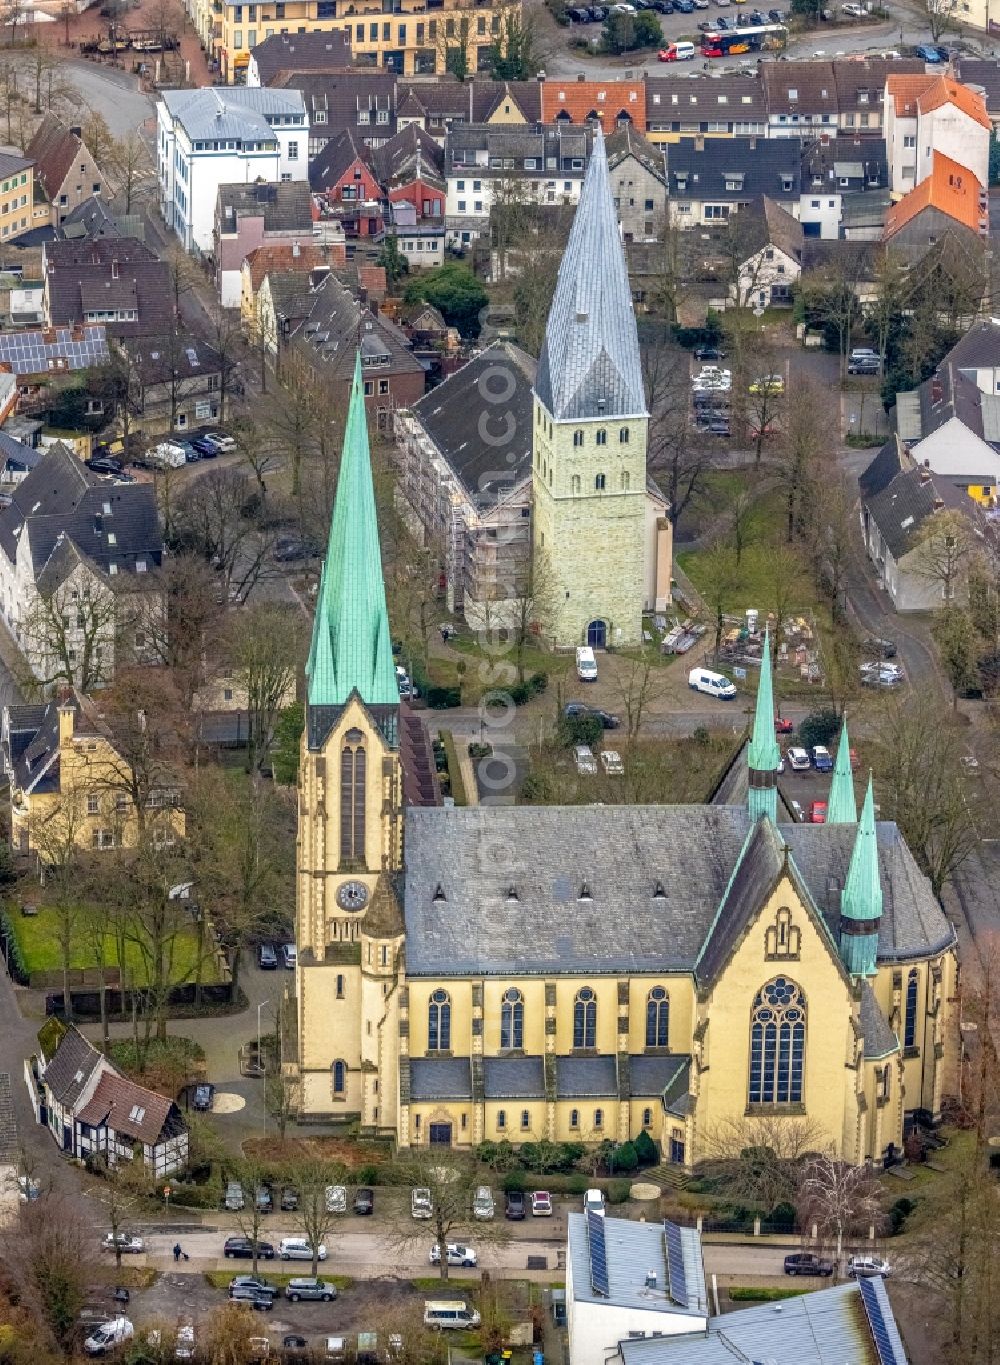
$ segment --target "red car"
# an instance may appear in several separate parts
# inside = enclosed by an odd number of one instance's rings
[[[778,734],[791,734],[794,730],[794,725],[791,720],[780,716],[776,716],[775,721],[775,732]]]
[[[810,803],[806,816],[806,822],[811,823],[820,824],[825,823],[827,812],[827,801],[814,801]]]

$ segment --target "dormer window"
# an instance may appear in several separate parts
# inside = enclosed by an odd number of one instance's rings
[[[798,95],[797,88],[789,88],[787,97],[789,101],[797,101]]]

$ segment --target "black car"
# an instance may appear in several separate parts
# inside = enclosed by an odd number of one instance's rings
[[[505,1217],[509,1220],[514,1221],[524,1220],[526,1215],[525,1199],[524,1192],[513,1190],[506,1193]]]
[[[277,970],[278,966],[278,956],[272,944],[260,944],[258,948],[258,965],[261,970]]]
[[[202,457],[206,459],[212,459],[217,457],[219,453],[219,448],[214,441],[206,437],[196,437],[191,440],[191,445],[196,452]]]
[[[951,54],[949,49],[939,45],[934,45],[934,50],[942,62],[949,62],[951,59]]]
[[[286,1186],[282,1188],[280,1199],[280,1209],[283,1211],[293,1211],[297,1210],[299,1203],[299,1196],[297,1191],[294,1187]]]
[[[254,1252],[252,1239],[244,1236],[233,1236],[226,1239],[224,1246],[224,1257],[237,1259],[252,1259]],[[275,1255],[275,1249],[272,1243],[260,1240],[257,1244],[257,1252],[259,1259],[273,1259]]]
[[[214,1086],[209,1083],[202,1083],[195,1087],[193,1102],[193,1108],[198,1111],[206,1112],[212,1109],[214,1100]]]
[[[781,23],[783,19],[782,11],[775,9],[768,10],[768,18],[773,23]]]
[[[354,1202],[354,1210],[355,1214],[360,1216],[371,1215],[374,1210],[374,1192],[372,1188],[368,1187],[361,1187],[357,1190]]]
[[[803,1275],[828,1277],[833,1274],[834,1267],[831,1261],[822,1259],[813,1253],[796,1253],[784,1257],[784,1273],[791,1276]]]
[[[615,729],[620,727],[620,720],[618,716],[612,713],[577,702],[568,702],[564,709],[564,714],[567,719],[583,715],[592,715],[600,719],[603,729]]]
[[[894,641],[874,636],[870,636],[865,639],[863,646],[864,652],[871,657],[889,660],[897,657],[897,647]]]
[[[669,15],[674,13],[674,7],[673,0],[655,0],[654,8],[660,13],[664,15]]]
[[[86,467],[95,473],[107,475],[120,475],[124,468],[120,461],[109,457],[96,457],[85,461]]]

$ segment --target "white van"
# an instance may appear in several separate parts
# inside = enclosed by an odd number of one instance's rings
[[[480,1314],[475,1309],[470,1309],[464,1300],[450,1300],[446,1301],[425,1301],[424,1324],[430,1327],[463,1329],[478,1327],[480,1323]]]
[[[731,700],[737,696],[736,689],[732,682],[723,675],[704,668],[695,667],[689,672],[689,688],[720,699]]]
[[[147,452],[146,458],[152,463],[169,467],[180,467],[187,463],[187,454],[184,447],[174,442],[164,441]]]
[[[669,45],[667,51],[673,55],[667,58],[675,61],[692,60],[695,56],[696,50],[694,44],[688,41],[679,41]]]
[[[576,650],[576,666],[578,678],[583,681],[596,681],[598,676],[596,659],[593,648],[586,646],[579,646]]]

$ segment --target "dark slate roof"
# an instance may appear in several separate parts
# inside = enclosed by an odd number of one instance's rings
[[[495,81],[483,79],[476,79],[470,83],[472,104],[469,122],[502,122],[505,108],[509,105],[511,110],[510,118],[514,118],[515,111],[520,110],[527,122],[538,122],[541,118],[541,83],[536,80],[508,81]]]
[[[635,1055],[630,1058],[630,1091],[634,1097],[661,1097],[668,1088],[673,1091],[682,1075],[686,1092],[691,1057],[677,1054],[663,1055],[644,1055]]]
[[[801,223],[768,195],[758,196],[739,211],[739,245],[742,258],[746,260],[768,246],[778,249],[795,262],[801,262],[804,239],[804,233]]]
[[[433,81],[399,81],[397,88],[397,111],[399,115],[413,117],[453,117],[471,122],[472,95],[470,86],[450,76]]]
[[[805,236],[802,245],[801,263],[803,271],[816,270],[828,270],[839,278],[855,281],[875,281],[878,267],[885,253],[882,243],[878,241],[855,241],[843,239],[824,239]],[[803,194],[808,196],[809,188],[804,185]],[[855,199],[863,199],[865,195],[855,195]]]
[[[443,184],[444,162],[444,150],[440,144],[414,122],[404,126],[387,142],[374,151],[373,162],[375,173],[384,188],[407,183],[419,175]]]
[[[489,507],[508,494],[530,474],[533,400],[534,360],[514,344],[497,341],[419,400],[411,410],[478,507]],[[515,439],[498,467],[496,445],[483,439],[495,425],[497,410],[496,394],[504,394],[503,411],[511,414]]]
[[[745,806],[676,806],[508,807],[407,810],[406,817],[407,860],[405,894],[407,970],[413,976],[692,971],[715,922],[750,828]],[[953,941],[953,931],[894,823],[878,824],[884,908],[879,944],[880,961],[939,952]],[[781,825],[797,870],[833,933],[839,924],[839,890],[833,898],[828,888],[845,880],[853,845],[853,826]],[[666,898],[654,896],[658,881],[667,890]],[[626,923],[619,916],[622,904],[630,907]],[[434,899],[439,884],[444,898]]]
[[[943,505],[966,513],[971,521],[975,513],[975,506],[964,491],[944,477],[935,477],[929,470],[913,468],[902,472],[880,492],[864,499],[869,516],[873,519],[888,550],[897,561],[912,548],[917,534],[924,521]]]
[[[302,95],[310,125],[310,138],[324,141],[346,128],[352,128],[367,142],[388,140],[396,131],[396,77],[390,72],[356,69],[334,74],[312,74],[296,70],[279,72],[272,83],[274,88],[298,90]]]
[[[334,275],[330,275],[313,291],[313,305],[307,319],[292,329],[291,342],[314,369],[350,381],[359,334],[363,355],[375,347],[390,357],[390,363],[379,368],[380,377],[418,372],[423,373],[423,367],[409,349],[405,336],[386,317],[370,312]]]
[[[410,1064],[410,1091],[412,1100],[468,1100],[472,1098],[471,1062],[469,1058],[413,1058]]]
[[[91,473],[62,443],[52,446],[39,463],[13,491],[11,505],[0,512],[0,548],[12,561],[16,553],[18,533],[27,535],[35,578],[40,582],[53,556],[65,553],[64,540],[70,540],[87,561],[106,574],[113,562],[119,572],[134,573],[136,558],[145,558],[149,570],[161,562],[162,544],[155,490],[152,484],[107,484]]]
[[[167,262],[158,260],[150,249],[136,238],[100,238],[84,241],[57,241],[47,245],[44,252],[50,321],[53,326],[70,326],[85,323],[87,314],[103,310],[135,309],[138,315],[136,322],[107,322],[108,334],[121,336],[162,335],[171,328],[174,312],[170,268]]]
[[[700,149],[694,138],[682,138],[666,147],[669,193],[702,201],[719,202],[744,202],[762,194],[781,201],[799,198],[801,179],[801,151],[798,138],[705,138]],[[726,177],[739,177],[739,188],[726,188]],[[783,183],[790,178],[791,188],[786,190]],[[686,188],[681,187],[686,176]]]
[[[31,160],[21,156],[9,153],[0,153],[0,179],[4,179],[27,169],[34,164]]]
[[[888,164],[885,140],[881,138],[842,136],[816,140],[806,145],[803,150],[802,192],[808,194],[813,191],[821,193],[827,190],[838,193],[871,189],[886,189],[888,185]],[[846,187],[840,182],[845,178],[850,182]]]
[[[323,31],[319,32],[295,34],[284,33],[274,34],[252,48],[251,54],[256,64],[261,85],[271,85],[279,72],[329,72],[351,67],[353,59],[349,33],[344,31]]]
[[[513,158],[518,167],[518,177],[527,180],[552,178],[555,170],[561,176],[583,176],[593,145],[593,127],[559,124],[552,125],[477,125],[459,124],[450,128],[445,150],[446,174],[459,177],[464,173],[487,176],[497,169],[489,164],[496,158]],[[535,169],[528,169],[523,166],[524,159],[534,159]],[[572,161],[580,161],[583,168],[571,169]],[[556,167],[549,164],[554,157]]]
[[[690,1092],[690,1077],[692,1062],[690,1057],[684,1057],[663,1092],[663,1102],[665,1110],[676,1117],[684,1117],[693,1111],[696,1102]]]
[[[761,78],[770,117],[782,114],[835,114],[839,111],[838,95],[833,63],[829,61],[813,61],[779,62],[769,61],[761,64]]]
[[[71,1108],[75,1105],[88,1082],[102,1062],[102,1055],[74,1026],[69,1025],[55,1053],[45,1068],[44,1079],[46,1087],[61,1105]]]
[[[335,184],[358,159],[374,174],[372,151],[355,128],[346,128],[331,137],[309,165],[309,185],[317,192],[326,190]]]
[[[38,464],[43,457],[42,452],[38,451],[0,430],[0,465],[5,473],[16,470],[31,470]]]
[[[1000,322],[993,319],[978,320],[963,334],[955,345],[947,354],[942,364],[946,362],[958,369],[1000,368]]]
[[[184,1128],[176,1106],[170,1099],[143,1087],[115,1071],[106,1071],[100,1078],[91,1099],[76,1115],[79,1122],[95,1127],[106,1126],[117,1134],[135,1142],[153,1146]]]
[[[484,1092],[486,1100],[545,1098],[544,1059],[540,1056],[484,1058]]]
[[[150,335],[127,338],[121,342],[122,349],[126,351],[142,380],[146,384],[171,382],[174,374],[180,380],[194,379],[217,373],[221,370],[222,358],[213,347],[189,334],[175,333],[172,329],[168,334]]]
[[[230,183],[220,185],[218,191],[218,220],[223,234],[236,232],[238,218],[245,216],[263,219],[263,231],[268,232],[297,232],[310,233],[312,228],[312,198],[307,181],[290,181],[279,183]]]
[[[45,116],[32,137],[26,149],[26,156],[35,163],[35,181],[40,185],[50,200],[59,192],[77,158],[83,144],[79,136],[73,132],[54,115],[50,113]]]
[[[557,1098],[609,1098],[618,1096],[617,1061],[615,1056],[584,1057],[580,1056],[558,1056],[557,1061]]]
[[[879,1059],[899,1050],[899,1040],[889,1024],[876,999],[869,982],[865,979],[861,986],[860,1019],[864,1042],[864,1055],[866,1059]]]
[[[715,75],[714,71],[710,79],[691,81],[650,75],[646,82],[646,113],[650,129],[661,128],[683,121],[686,126],[696,121],[700,123],[702,131],[707,131],[708,121],[767,123],[767,110],[761,81],[734,74]]]
[[[984,93],[988,112],[995,116],[1000,110],[1000,63],[995,59],[979,59],[962,55],[957,59],[956,76],[963,84],[981,88]]]
[[[879,109],[883,102],[886,79],[891,75],[910,75],[923,76],[926,71],[926,64],[918,58],[901,58],[888,61],[884,59],[834,61],[832,64],[840,112],[859,111],[865,113]]]
[[[60,778],[58,756],[59,725],[57,703],[49,702],[34,728],[29,728],[26,721],[19,722],[23,727],[15,734],[11,732],[9,758],[16,784],[22,791],[39,794],[58,793],[60,789]]]
[[[913,463],[894,435],[884,445],[859,477],[859,486],[863,499],[867,500],[881,492],[905,469],[913,467]]]
[[[107,202],[100,196],[92,196],[68,212],[59,227],[60,234],[66,239],[83,237],[87,239],[118,238],[125,236],[138,236],[138,233],[123,231],[124,222],[132,223],[134,215],[125,220],[113,214]]]
[[[625,123],[607,136],[605,145],[609,170],[614,170],[618,165],[629,157],[633,157],[662,182],[666,183],[665,163],[663,149],[651,143],[631,124]]]

